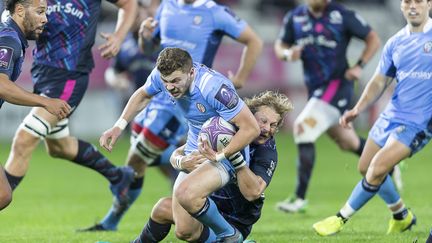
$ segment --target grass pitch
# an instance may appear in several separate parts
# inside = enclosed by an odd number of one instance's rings
[[[376,197],[348,222],[343,231],[334,236],[324,238],[316,235],[310,227],[313,223],[335,213],[344,203],[360,177],[356,169],[357,157],[351,154],[342,152],[325,136],[317,142],[317,161],[308,194],[309,208],[306,214],[286,214],[275,211],[275,203],[284,199],[293,192],[295,184],[295,167],[296,151],[290,135],[280,135],[278,138],[279,162],[274,178],[266,192],[266,199],[261,220],[254,226],[250,238],[260,242],[415,242],[424,242],[432,225],[432,192],[431,188],[432,152],[429,146],[407,161],[408,168],[403,171],[404,189],[402,196],[408,206],[412,208],[418,219],[418,223],[412,231],[397,235],[385,236],[387,225],[391,215],[382,200]],[[161,197],[170,195],[170,185],[156,169],[149,169],[146,174],[143,192],[121,223],[117,232],[97,233],[76,233],[75,229],[89,226],[101,219],[112,203],[107,181],[97,173],[69,162],[50,158],[41,145],[33,155],[27,175],[14,194],[13,202],[8,208],[0,212],[0,242],[113,242],[129,242],[138,235],[148,218],[153,205]],[[117,145],[113,153],[107,155],[115,164],[122,165],[128,149],[128,139],[124,138]],[[0,161],[5,162],[9,151],[9,143],[3,142],[0,146]],[[165,242],[178,242],[171,231]]]

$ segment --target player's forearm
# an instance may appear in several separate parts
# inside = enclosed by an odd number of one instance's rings
[[[359,113],[363,111],[369,107],[372,104],[381,96],[386,87],[387,78],[379,74],[374,74],[373,78],[369,81],[362,94],[359,100],[353,109],[357,109]]]
[[[140,111],[146,107],[150,100],[150,98],[146,93],[143,88],[138,88],[133,94],[129,100],[125,108],[124,109],[120,118],[125,120],[129,123]]]
[[[0,98],[10,103],[18,105],[29,106],[39,106],[44,107],[45,105],[45,98],[38,95],[36,95],[25,90],[20,87],[11,81],[3,79],[0,79]]]
[[[247,166],[243,166],[237,170],[237,181],[240,191],[245,198],[249,201],[253,201],[259,198],[264,191],[266,187],[266,184],[264,180],[260,177],[254,174]]]
[[[226,158],[228,158],[235,153],[239,151],[252,142],[255,138],[259,136],[260,132],[260,129],[257,122],[255,118],[249,109],[245,104],[240,112],[230,121],[238,127],[238,130],[231,140],[227,147],[223,151]]]
[[[379,48],[381,44],[380,40],[376,32],[374,31],[370,31],[365,40],[365,47],[361,56],[359,60],[360,61],[362,62],[362,66],[369,62],[371,58],[375,55]]]
[[[240,62],[240,64],[236,74],[236,81],[238,82],[234,83],[234,84],[236,88],[241,88],[244,84],[248,78],[257,61],[259,56],[262,52],[263,44],[262,40],[255,34],[253,34],[246,44],[246,46],[244,47]]]
[[[125,38],[127,34],[132,26],[137,16],[137,13],[138,5],[136,0],[119,0],[116,5],[120,8],[118,14],[116,28],[115,32],[116,36],[120,38],[122,43]]]

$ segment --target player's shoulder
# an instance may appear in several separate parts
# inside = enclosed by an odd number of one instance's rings
[[[405,27],[399,30],[392,36],[387,40],[386,44],[387,46],[391,46],[396,44],[401,40],[409,36],[410,34],[410,30],[409,32],[408,26],[405,26]]]
[[[22,44],[18,34],[13,28],[6,27],[8,28],[0,28],[0,46],[5,47],[19,51],[22,49],[23,44]]]
[[[13,39],[17,41],[19,41],[19,35],[17,31],[11,26],[6,24],[7,23],[1,23],[0,26],[0,38]]]
[[[219,88],[224,84],[226,85],[224,86],[232,86],[232,82],[227,78],[218,72],[213,69],[210,68],[203,64],[195,63],[194,64],[195,71],[196,73],[195,86],[203,93],[208,93],[213,91]]]

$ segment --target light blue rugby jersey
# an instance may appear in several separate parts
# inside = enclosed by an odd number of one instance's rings
[[[402,29],[387,42],[384,48],[380,62],[377,69],[380,74],[390,77],[396,78],[397,83],[391,100],[381,115],[394,121],[412,125],[422,129],[426,128],[427,124],[432,117],[432,19],[429,19],[422,32],[416,33],[410,33],[408,26]]]
[[[247,26],[246,22],[238,17],[226,6],[216,4],[214,1],[206,0],[198,0],[191,4],[185,4],[180,0],[164,0],[159,7],[155,18],[159,23],[154,33],[154,38],[160,38],[162,47],[176,47],[184,49],[190,53],[194,62],[198,62],[204,64],[209,67],[211,67],[218,48],[224,35],[228,35],[232,38],[237,39]]]
[[[219,73],[205,66],[195,62],[193,66],[195,69],[195,78],[191,85],[189,92],[182,97],[178,99],[173,98],[164,86],[159,73],[156,68],[151,73],[143,87],[148,94],[152,96],[164,91],[175,105],[181,107],[188,122],[189,129],[185,153],[187,154],[194,150],[197,150],[197,139],[203,123],[213,116],[220,116],[226,120],[229,121],[238,114],[244,105],[243,101],[238,95],[231,81]]]

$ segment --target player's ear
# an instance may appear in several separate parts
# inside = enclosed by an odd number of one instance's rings
[[[20,17],[22,18],[25,17],[25,8],[23,4],[19,3],[15,5],[15,9],[14,13]]]

